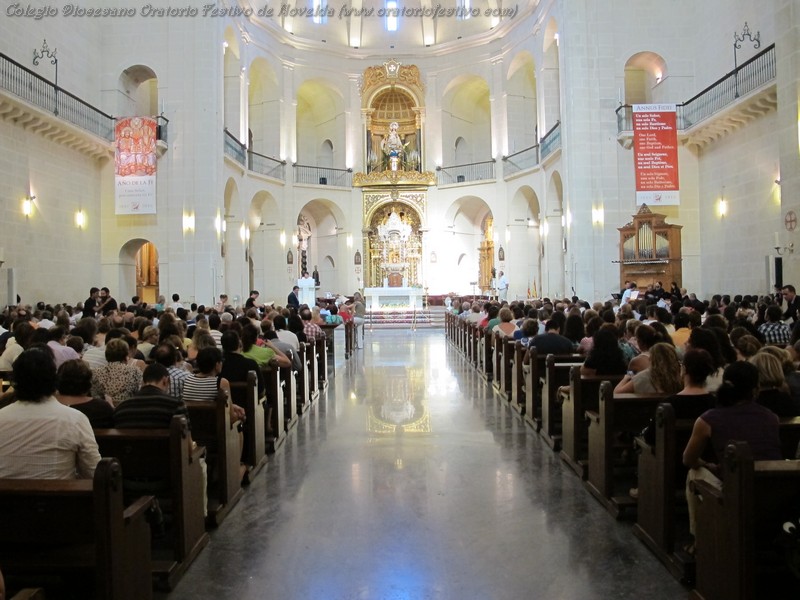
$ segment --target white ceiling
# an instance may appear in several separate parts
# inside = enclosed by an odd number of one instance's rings
[[[321,0],[329,2],[326,23],[314,23],[313,17],[301,16],[313,10],[313,0],[239,0],[239,7],[252,11],[249,21],[277,35],[287,43],[300,47],[319,47],[323,44],[335,49],[365,50],[386,53],[418,52],[423,48],[461,47],[468,42],[486,43],[502,35],[538,5],[539,0],[525,0],[505,6],[502,0],[396,0],[399,10],[406,13],[399,16],[397,32],[386,31],[386,17],[379,16],[386,7],[385,0]],[[470,18],[458,18],[456,10],[463,11],[464,1],[471,2]]]

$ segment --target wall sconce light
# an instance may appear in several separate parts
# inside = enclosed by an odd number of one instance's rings
[[[570,229],[572,222],[572,214],[570,210],[566,210],[566,227]]]
[[[195,218],[194,213],[184,213],[182,219],[183,229],[184,233],[189,232],[193,232],[195,228]]]
[[[279,237],[280,245],[284,248],[285,248],[287,239],[286,236],[285,230],[282,230]]]
[[[222,220],[219,214],[215,217],[215,219],[214,224],[216,232],[219,235],[222,231]]]
[[[292,235],[292,245],[293,247],[297,247],[299,242],[298,236],[296,235]]]
[[[724,219],[728,213],[728,201],[723,198],[720,198],[717,206],[717,210],[719,217]]]
[[[527,220],[527,225],[530,229],[531,228],[537,227],[537,223],[535,219],[528,217]]]
[[[351,249],[353,245],[353,238],[352,234],[347,234],[346,239],[346,244],[348,249]]]
[[[507,244],[510,242],[511,236],[511,232],[510,228],[507,227],[505,231],[505,240]]]
[[[774,183],[779,186],[781,185],[781,180],[782,179],[778,178],[774,180]]]
[[[549,225],[547,221],[542,221],[539,226],[540,236],[545,237],[549,234]]]
[[[75,224],[79,229],[83,229],[86,223],[86,216],[85,212],[81,209],[75,213]]]
[[[239,231],[240,238],[243,243],[246,239],[246,233],[247,229],[245,225],[246,224],[242,224]]]
[[[22,203],[22,211],[24,216],[29,217],[32,215],[33,209],[33,202],[36,198],[36,196],[29,196],[24,199]]]
[[[601,206],[600,208],[592,208],[592,223],[595,225],[604,225],[604,210]]]

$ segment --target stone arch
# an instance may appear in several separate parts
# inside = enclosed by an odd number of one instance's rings
[[[467,162],[490,160],[492,156],[491,109],[489,98],[489,86],[485,79],[477,75],[462,75],[454,78],[445,86],[442,101],[442,140],[444,149],[450,148],[452,155],[443,157],[444,164],[466,164],[456,162],[455,149],[455,142],[460,137],[467,141],[472,154],[467,158]],[[463,156],[457,160],[464,160]]]
[[[136,64],[126,68],[120,73],[117,84],[118,90],[116,113],[119,116],[154,116],[159,114],[158,81],[156,73],[151,67],[141,64]]]
[[[319,267],[320,280],[333,289],[338,281],[338,273],[335,267],[336,261],[339,257],[339,237],[346,234],[348,230],[348,221],[343,211],[334,201],[324,198],[316,198],[306,203],[299,212],[297,217],[298,229],[309,229],[311,234],[306,246],[307,262],[306,267],[310,273],[315,265]],[[295,267],[299,276],[302,269],[302,249],[299,244],[291,249],[297,257]],[[328,268],[322,259],[327,256],[334,257]]]
[[[443,218],[444,228],[442,235],[441,251],[439,252],[437,277],[448,290],[458,290],[463,294],[473,293],[489,286],[490,272],[494,264],[495,247],[494,242],[493,213],[488,203],[481,196],[465,195],[455,200],[446,210]],[[470,284],[478,280],[477,287]]]
[[[323,79],[309,79],[301,84],[297,92],[296,125],[296,139],[297,157],[296,162],[307,165],[314,165],[318,157],[318,153],[322,143],[326,139],[330,141],[334,149],[344,148],[346,132],[344,95],[341,90],[331,82]],[[335,151],[332,158],[332,167],[345,168],[346,157],[344,152]]]
[[[334,167],[333,166],[334,149],[333,142],[329,139],[324,139],[320,146],[316,164],[321,167],[326,168]]]
[[[280,84],[275,69],[264,57],[257,57],[250,63],[248,75],[248,122],[250,133],[249,149],[266,156],[275,157],[279,156],[281,125],[282,127],[280,106],[281,100],[281,93]]]
[[[531,53],[527,51],[521,51],[511,61],[507,75],[507,81],[508,147],[509,154],[534,146],[538,141],[538,114],[536,68],[535,62]]]
[[[149,304],[155,303],[160,291],[160,277],[159,254],[156,245],[146,238],[134,238],[127,241],[121,246],[118,254],[119,266],[119,279],[118,290],[114,293],[120,301],[127,300],[136,295]]]
[[[242,74],[241,53],[238,36],[232,26],[227,26],[224,33],[223,52],[223,82],[222,80],[224,110],[223,119],[224,127],[240,141],[244,133],[241,118]]]
[[[645,104],[654,102],[653,88],[661,82],[667,75],[667,67],[666,62],[659,54],[649,51],[642,51],[631,56],[625,63],[624,76],[624,104]]]
[[[542,130],[539,135],[540,138],[560,120],[560,71],[559,48],[559,27],[557,21],[551,18],[548,22],[543,39],[543,60],[540,87],[543,93],[540,124],[541,122]]]

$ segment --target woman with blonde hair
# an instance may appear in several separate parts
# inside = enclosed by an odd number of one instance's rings
[[[662,342],[654,345],[650,350],[650,364],[648,368],[633,375],[627,374],[615,387],[614,393],[634,393],[638,394],[659,393],[672,395],[678,393],[683,387],[683,382],[680,364],[675,347],[671,344]]]
[[[780,359],[767,352],[761,351],[750,358],[748,362],[752,363],[758,370],[758,394],[756,398],[757,403],[769,409],[780,417],[791,417],[800,415],[798,408],[794,403],[789,393],[789,388],[786,382]]]

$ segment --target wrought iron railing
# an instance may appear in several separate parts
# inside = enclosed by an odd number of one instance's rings
[[[523,170],[531,168],[539,164],[539,152],[540,148],[538,144],[524,149],[507,156],[503,157],[504,167],[504,176],[509,176]]]
[[[485,161],[458,165],[437,167],[437,182],[439,186],[446,185],[495,179],[495,160]]]
[[[540,140],[540,161],[554,152],[561,147],[561,142],[560,121],[557,121],[553,126]]]
[[[776,74],[775,46],[772,44],[736,69],[727,74],[685,102],[676,105],[676,117],[678,130],[689,129],[734,102],[740,97],[756,91],[775,80]],[[616,110],[618,133],[633,131],[632,105],[622,105]]]
[[[232,134],[225,127],[224,132],[224,153],[244,166],[246,163],[246,146],[242,143]]]
[[[285,171],[286,161],[282,161],[265,155],[260,154],[251,150],[247,150],[248,162],[248,169],[256,173],[284,181],[285,181]]]
[[[53,84],[0,52],[0,87],[27,102],[55,115],[76,126],[109,141],[114,140],[114,118],[84,101],[67,91]]]
[[[318,167],[298,164],[294,164],[294,183],[318,185],[325,185],[343,187],[352,187],[352,169],[342,169],[326,167]]]

